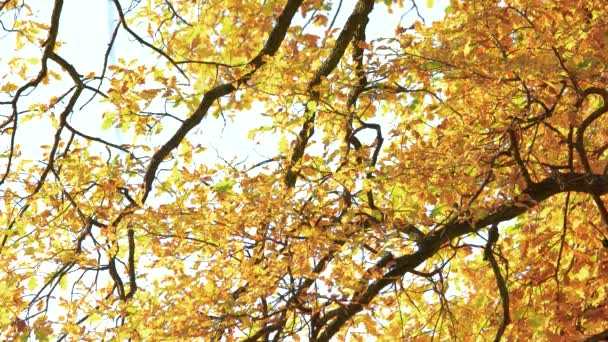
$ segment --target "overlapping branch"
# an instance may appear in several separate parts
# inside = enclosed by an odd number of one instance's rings
[[[15,146],[15,138],[17,133],[19,112],[17,108],[18,102],[20,98],[28,89],[36,87],[47,75],[48,69],[47,62],[54,50],[58,34],[60,19],[63,7],[63,0],[55,0],[52,13],[48,36],[43,45],[44,49],[41,59],[41,67],[36,77],[28,82],[17,90],[11,102],[12,112],[11,116],[0,125],[0,132],[5,127],[12,123],[12,128],[9,150],[9,154],[7,158],[7,165],[4,173],[0,179],[0,186],[4,183],[9,174],[11,169]]]
[[[319,91],[316,89],[321,82],[322,78],[328,76],[334,69],[342,58],[348,46],[357,32],[359,26],[367,24],[367,17],[373,9],[374,0],[360,0],[347,20],[329,56],[315,73],[313,77],[309,82],[307,88],[310,95],[311,101],[317,102],[320,96]],[[307,144],[309,140],[314,133],[314,125],[316,113],[311,111],[307,105],[305,115],[305,121],[298,135],[296,143],[292,153],[290,164],[288,165],[285,177],[285,183],[290,189],[295,186],[297,179],[297,173],[293,168],[302,159]]]
[[[523,191],[519,198],[521,202],[506,204],[500,207],[492,213],[475,221],[466,221],[454,220],[446,224],[441,228],[426,235],[419,244],[419,248],[415,253],[399,256],[393,260],[394,264],[382,277],[374,281],[353,297],[350,303],[328,312],[323,317],[320,322],[325,328],[319,337],[318,341],[329,341],[349,319],[361,311],[385,288],[400,279],[408,272],[413,270],[422,263],[436,254],[444,244],[455,238],[460,237],[488,226],[494,225],[514,218],[524,213],[534,206],[559,193],[568,192],[596,193],[600,195],[608,193],[608,175],[597,175],[571,172],[562,175],[563,182],[562,187],[555,177],[547,178],[534,184]]]
[[[309,82],[307,88],[313,101],[318,101],[320,97],[319,91],[315,89],[320,83],[323,77],[327,77],[335,68],[343,57],[347,47],[351,43],[365,39],[365,29],[368,22],[368,16],[373,9],[373,1],[361,0],[356,5],[353,11],[347,20],[329,56],[315,73],[313,77]],[[297,181],[297,172],[292,169],[302,158],[308,141],[314,132],[314,122],[316,113],[309,112],[308,107],[306,114],[307,118],[301,129],[292,154],[290,163],[285,176],[285,184],[292,189]],[[300,298],[315,282],[315,277],[306,277],[294,292],[286,301],[284,307],[288,308],[296,304]],[[269,324],[251,335],[244,341],[256,341],[261,336],[274,332],[282,330],[287,321],[284,313],[279,319],[278,323]],[[319,274],[323,271],[334,256],[334,251],[321,258],[312,271],[311,274]],[[365,80],[361,78],[359,89],[352,94],[349,104],[353,105],[365,85]],[[315,322],[316,314],[313,319],[311,338],[315,338],[321,327]],[[361,62],[363,57],[361,48],[355,48],[355,60]],[[281,334],[277,333],[276,341]],[[365,128],[372,128],[368,124]],[[378,132],[381,136],[378,125]],[[377,157],[376,152],[374,162]],[[381,142],[376,149],[378,150]]]
[[[591,166],[587,154],[584,143],[584,138],[585,132],[590,125],[608,111],[608,92],[606,89],[595,87],[591,87],[582,91],[582,92],[576,107],[580,108],[584,100],[591,95],[598,95],[602,97],[603,102],[601,107],[595,110],[581,122],[576,132],[576,137],[574,146],[578,154],[584,169],[587,174],[592,174]],[[608,210],[600,197],[599,191],[597,192],[591,192],[590,194],[594,201],[597,207],[603,222],[608,230]]]
[[[176,148],[177,148],[188,132],[198,125],[207,114],[210,107],[216,100],[235,91],[239,85],[246,83],[259,68],[265,64],[264,56],[273,56],[279,48],[286,34],[292,19],[303,0],[289,0],[277,20],[276,24],[270,33],[267,41],[261,51],[249,63],[253,69],[234,83],[227,83],[216,86],[205,93],[199,105],[193,114],[187,118],[170,139],[155,152],[149,164],[144,177],[144,182],[142,194],[142,202],[145,202],[152,188],[153,182],[161,162]]]

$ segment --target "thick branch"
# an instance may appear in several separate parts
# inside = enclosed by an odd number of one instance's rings
[[[358,28],[362,25],[366,25],[368,21],[367,17],[373,9],[374,0],[360,0],[347,20],[344,27],[337,39],[336,43],[329,56],[315,73],[313,77],[308,84],[307,89],[311,96],[312,101],[319,101],[319,92],[316,88],[321,82],[322,78],[328,76],[338,64],[356,33]],[[297,175],[293,168],[300,160],[303,157],[306,146],[310,138],[314,133],[314,122],[316,113],[306,110],[306,119],[299,134],[285,177],[285,183],[289,188],[293,188],[297,180]]]
[[[55,157],[61,138],[61,134],[66,125],[68,115],[72,113],[73,109],[81,94],[84,86],[76,69],[64,59],[52,51],[49,54],[49,58],[51,59],[61,66],[71,77],[75,85],[74,94],[70,98],[68,103],[59,117],[59,126],[55,133],[54,140],[48,159],[47,165],[42,173],[38,182],[35,188],[29,196],[32,196],[39,192],[43,185],[50,170],[54,167]]]
[[[582,96],[577,104],[578,109],[587,96],[592,95],[598,95],[602,97],[603,101],[603,105],[594,111],[587,117],[581,123],[577,130],[575,144],[574,144],[582,164],[586,173],[591,174],[592,172],[584,144],[584,134],[587,128],[597,119],[608,111],[608,91],[602,88],[592,87],[586,89],[582,92]],[[608,210],[600,197],[600,193],[592,192],[591,195],[600,213],[603,222],[606,227],[608,227]]]
[[[448,223],[441,228],[427,235],[419,245],[419,250],[412,254],[404,255],[394,259],[395,266],[386,273],[379,279],[367,286],[357,298],[353,298],[351,303],[329,312],[323,317],[321,323],[327,326],[318,341],[329,341],[347,321],[367,306],[379,293],[382,289],[398,280],[407,272],[411,271],[438,252],[443,244],[453,239],[478,230],[484,227],[512,219],[526,212],[533,206],[544,201],[557,194],[564,192],[576,192],[604,194],[608,193],[608,175],[589,175],[581,173],[562,174],[562,185],[553,177],[545,179],[527,188],[519,197],[519,203],[507,203],[500,207],[492,213],[475,222],[454,220]]]
[[[503,319],[496,333],[494,341],[499,342],[505,331],[507,326],[511,321],[509,309],[509,294],[505,279],[502,274],[492,250],[498,239],[498,224],[493,224],[490,229],[488,235],[488,239],[485,251],[485,257],[490,263],[495,276],[496,281],[500,294],[503,312]]]
[[[575,147],[578,153],[584,168],[587,173],[591,174],[591,168],[585,149],[583,140],[586,129],[597,119],[608,111],[608,91],[601,88],[592,87],[584,90],[583,95],[577,104],[577,108],[581,106],[586,97],[593,94],[602,96],[603,101],[603,105],[590,114],[587,118],[585,118],[577,129]]]
[[[60,19],[63,7],[63,0],[55,0],[53,11],[51,15],[51,20],[48,37],[43,44],[44,48],[43,54],[41,60],[41,67],[37,76],[18,89],[11,102],[12,114],[7,120],[0,125],[0,130],[12,122],[12,131],[10,141],[9,153],[5,172],[0,181],[0,186],[4,183],[11,170],[13,156],[14,154],[15,140],[17,132],[18,118],[18,113],[17,104],[21,96],[27,89],[35,87],[46,77],[48,69],[47,62],[54,50],[55,43],[57,39]]]
[[[280,46],[286,34],[292,19],[303,0],[289,0],[285,6],[274,27],[269,36],[268,40],[263,48],[260,52],[250,63],[255,68],[238,81],[236,86],[232,83],[228,83],[217,86],[205,93],[202,100],[195,112],[188,118],[184,122],[174,134],[153,156],[144,177],[144,187],[143,191],[142,202],[145,202],[151,190],[154,179],[161,162],[176,148],[177,148],[188,132],[199,124],[206,115],[212,104],[218,99],[236,90],[238,85],[247,81],[255,71],[256,71],[265,63],[262,56],[269,55],[274,55]]]
[[[517,163],[520,169],[522,175],[525,181],[528,187],[534,183],[531,178],[528,171],[526,166],[521,157],[520,152],[519,145],[517,139],[518,139],[513,129],[509,129],[508,131],[511,144],[511,149],[513,157]]]
[[[597,342],[606,341],[608,338],[608,329],[605,330],[595,335],[591,336],[584,340],[584,342]]]

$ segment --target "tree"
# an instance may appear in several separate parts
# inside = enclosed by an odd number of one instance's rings
[[[106,50],[92,71],[78,64],[76,55],[69,56],[70,42],[62,40],[71,2],[0,1],[3,46],[14,46],[14,52],[2,56],[0,187],[0,325],[3,339],[167,340],[172,338],[251,341],[375,339],[386,340],[586,339],[593,342],[608,337],[608,212],[604,196],[608,191],[608,47],[608,19],[603,1],[581,0],[450,1],[444,18],[426,26],[421,19],[386,30],[384,38],[366,38],[374,11],[392,10],[398,16],[418,12],[420,4],[395,1],[266,0],[196,1],[175,0],[111,1],[116,21],[109,41],[96,42]],[[260,144],[272,157],[229,155],[224,142],[214,158],[204,140],[217,122],[248,128],[252,145]]]

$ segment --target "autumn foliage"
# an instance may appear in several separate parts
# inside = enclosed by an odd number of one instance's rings
[[[603,0],[426,1],[234,0],[112,0],[109,35],[94,42],[102,50],[97,59],[84,62],[67,38],[71,1],[0,0],[0,340],[142,340],[269,341],[300,340],[423,341],[431,340],[598,341],[608,336],[608,78],[608,10]],[[419,10],[432,6],[443,18],[431,23]],[[382,17],[402,18],[397,27],[388,27]],[[92,35],[95,28],[84,26],[81,35]],[[234,149],[238,141],[246,141],[245,150]],[[370,37],[370,29],[383,32]]]

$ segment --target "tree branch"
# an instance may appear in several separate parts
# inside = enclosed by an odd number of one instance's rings
[[[591,175],[573,172],[562,175],[562,187],[554,177],[547,178],[529,187],[521,193],[520,198],[527,198],[525,202],[530,205],[523,206],[520,204],[508,203],[500,207],[490,214],[476,221],[463,222],[456,219],[446,224],[440,229],[426,235],[419,245],[419,249],[414,253],[401,256],[394,259],[394,266],[379,279],[368,285],[362,293],[348,304],[327,313],[321,320],[321,324],[327,326],[317,341],[329,341],[347,321],[363,309],[379,294],[382,289],[400,279],[405,273],[415,269],[419,265],[433,256],[438,252],[443,244],[453,239],[478,230],[484,227],[512,219],[528,211],[530,206],[540,203],[557,194],[564,192],[574,192],[608,194],[608,175]]]
[[[315,89],[320,83],[323,77],[327,77],[333,70],[336,67],[356,33],[359,26],[367,24],[367,17],[373,9],[374,0],[360,0],[347,20],[344,27],[337,39],[336,43],[329,56],[315,73],[313,77],[308,84],[307,89],[310,94],[311,100],[317,102],[319,99],[319,91]],[[310,138],[314,133],[315,112],[311,112],[306,105],[305,121],[300,131],[291,157],[291,161],[287,168],[285,179],[285,183],[288,188],[293,188],[297,180],[297,174],[293,169],[303,156],[307,144]]]
[[[496,333],[494,341],[499,342],[504,333],[506,328],[511,321],[509,310],[509,294],[505,279],[504,278],[492,250],[498,239],[498,224],[493,224],[490,229],[488,235],[488,240],[485,249],[484,254],[486,258],[490,263],[493,271],[500,294],[503,312],[503,318],[499,327]]]
[[[237,82],[236,86],[232,83],[228,83],[217,86],[205,93],[196,111],[188,118],[183,123],[169,140],[155,152],[145,173],[143,186],[142,203],[145,202],[151,190],[156,173],[162,161],[176,148],[177,148],[188,132],[198,125],[207,114],[210,107],[216,100],[236,90],[238,85],[246,82],[261,66],[265,64],[263,57],[267,55],[273,56],[279,48],[286,34],[292,19],[303,0],[289,0],[285,6],[274,27],[270,33],[268,40],[260,52],[250,63],[254,68]]]

